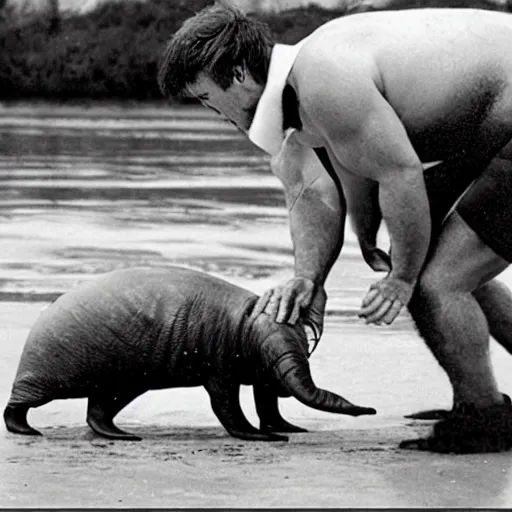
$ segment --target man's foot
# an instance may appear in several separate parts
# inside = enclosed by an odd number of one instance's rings
[[[438,409],[429,410],[421,411],[411,414],[403,416],[408,419],[425,420],[439,420],[448,418],[453,414],[453,410]]]
[[[478,409],[474,405],[462,403],[455,406],[450,417],[440,421],[434,425],[432,435],[427,438],[403,441],[399,446],[401,448],[455,454],[497,452],[510,450],[512,446],[512,407],[509,397],[507,403]]]
[[[437,409],[422,411],[408,415],[403,417],[410,419],[427,420],[440,420],[447,419],[451,417],[454,411],[454,409],[449,410]],[[506,404],[512,405],[512,402],[509,396],[503,393],[503,398]]]

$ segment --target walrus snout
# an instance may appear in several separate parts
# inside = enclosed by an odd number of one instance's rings
[[[274,370],[277,378],[281,380],[288,389],[292,396],[308,406],[322,411],[354,416],[367,415],[372,415],[376,414],[375,408],[356,405],[341,396],[326,390],[316,387],[312,379],[308,361],[300,354],[291,352],[280,359]]]
[[[313,381],[310,373],[308,344],[305,331],[302,327],[279,324],[279,328],[273,330],[261,341],[260,348],[263,359],[263,365],[271,370],[274,378],[279,382],[279,389],[285,388],[286,392],[308,406],[319,410],[341,414],[355,416],[377,414],[374,408],[356,405],[341,396],[326,390],[317,388]]]

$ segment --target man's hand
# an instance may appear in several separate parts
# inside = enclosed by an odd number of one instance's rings
[[[315,350],[321,338],[323,331],[324,319],[327,296],[324,287],[318,288],[312,300],[309,299],[310,295],[310,290],[315,288],[312,281],[302,278],[295,278],[284,285],[267,291],[257,302],[251,316],[255,317],[264,312],[274,318],[279,314],[279,310],[284,297],[283,291],[293,289],[291,297],[295,293],[296,300],[294,305],[289,306],[293,311],[297,309],[299,312],[299,316],[292,314],[288,317],[288,321],[284,320],[280,316],[278,321],[286,322],[290,324],[294,324],[300,315],[301,321],[313,331],[313,338],[309,340],[312,344],[309,355]]]
[[[360,243],[361,252],[363,257],[366,262],[374,271],[379,272],[391,272],[391,259],[389,255],[385,252],[379,248],[362,243]]]
[[[371,286],[367,294],[363,300],[359,316],[365,319],[367,323],[373,323],[379,325],[383,323],[390,325],[401,311],[402,307],[408,304],[413,293],[414,285],[393,277],[394,276],[390,275]]]
[[[301,313],[301,309],[308,309],[313,300],[315,290],[315,286],[312,280],[306,278],[296,277],[284,284],[268,291],[263,294],[258,300],[253,311],[252,316],[257,316],[263,312],[265,312],[279,323],[287,323],[293,325],[296,323]]]

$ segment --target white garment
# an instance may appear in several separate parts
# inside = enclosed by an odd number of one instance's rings
[[[283,91],[289,74],[299,51],[306,39],[294,45],[287,45],[277,44],[273,46],[267,81],[265,87],[258,103],[253,120],[247,134],[250,140],[256,145],[271,155],[275,155],[280,151],[284,138],[283,123],[282,100]]]

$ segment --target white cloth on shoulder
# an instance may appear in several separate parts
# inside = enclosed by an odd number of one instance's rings
[[[256,145],[273,156],[279,153],[284,139],[282,103],[282,95],[289,74],[299,51],[307,38],[294,45],[276,44],[272,50],[268,76],[266,84],[257,106],[253,120],[247,134],[250,140]]]

